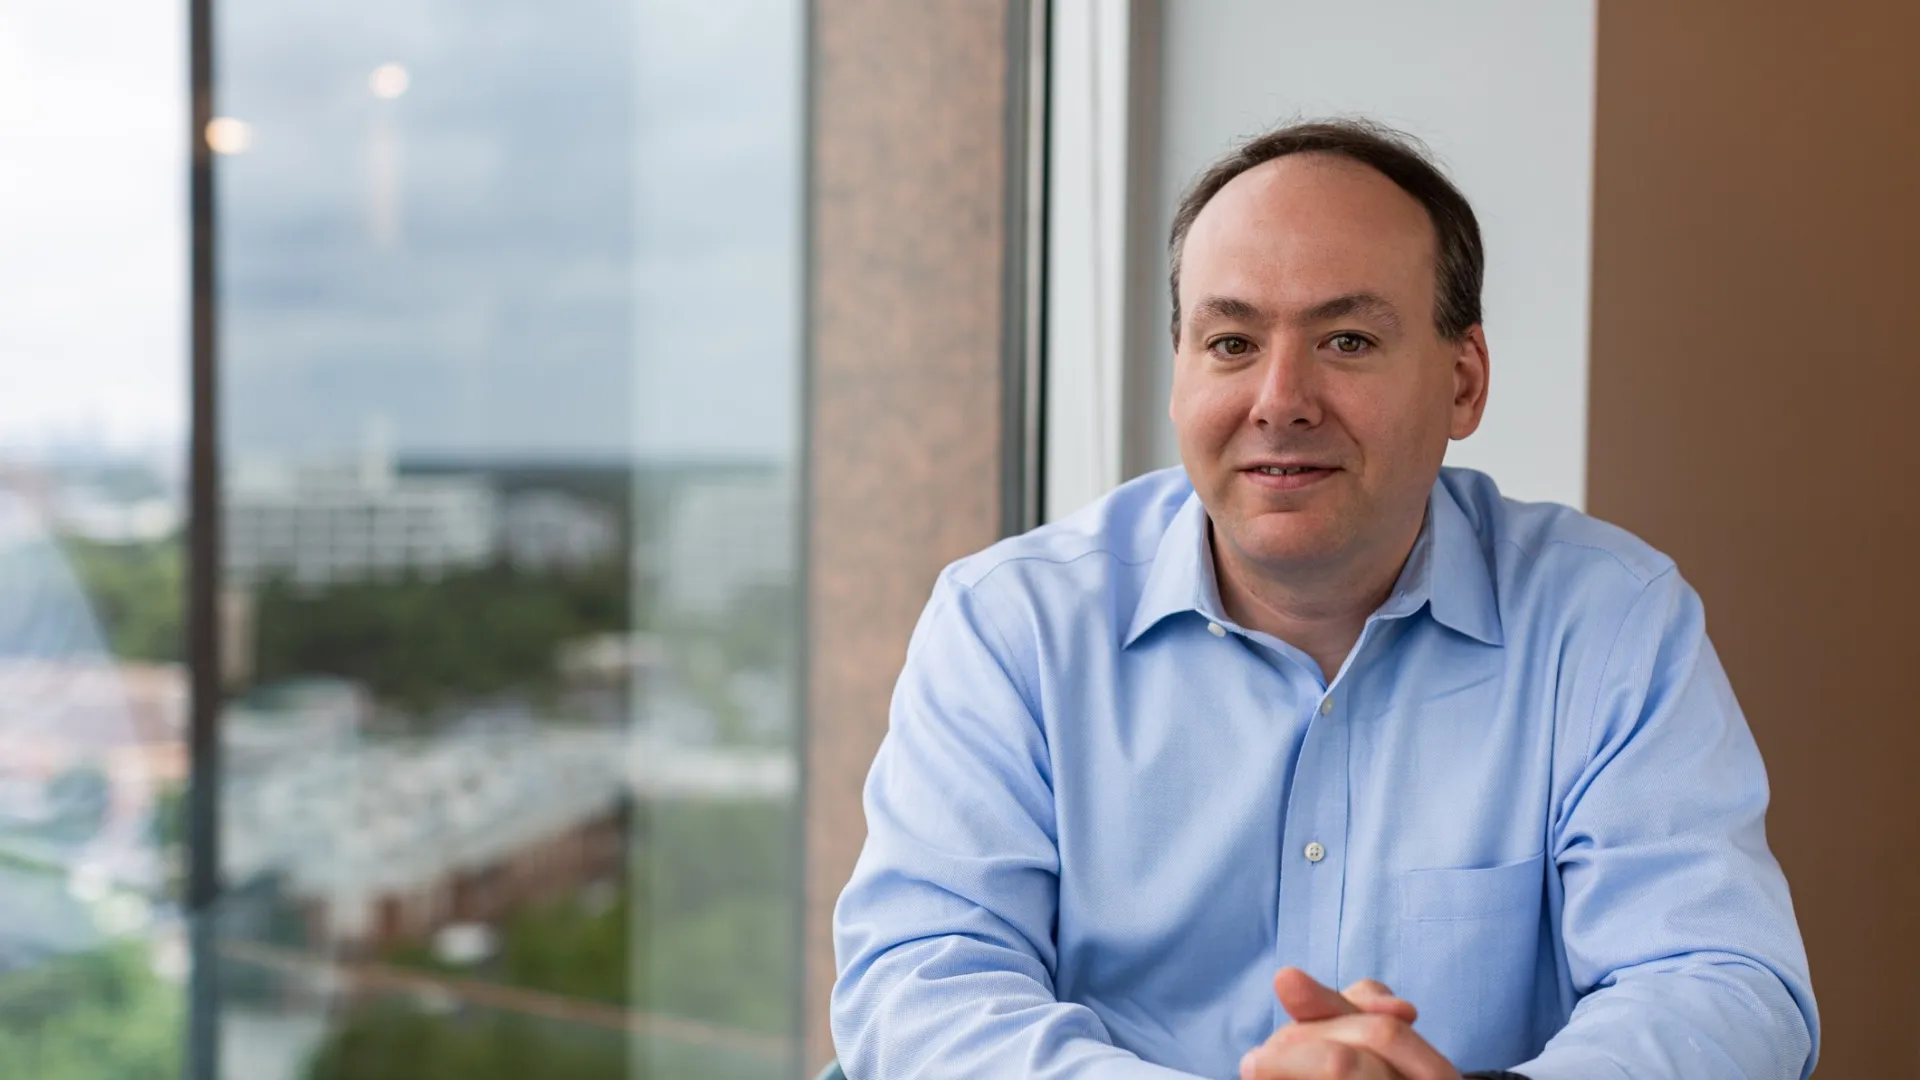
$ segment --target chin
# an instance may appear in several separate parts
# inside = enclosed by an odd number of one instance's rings
[[[1293,520],[1281,522],[1256,519],[1242,526],[1231,539],[1244,556],[1261,564],[1274,565],[1311,563],[1324,560],[1336,554],[1342,546],[1334,531],[1314,522]],[[1261,515],[1268,519],[1277,515]]]

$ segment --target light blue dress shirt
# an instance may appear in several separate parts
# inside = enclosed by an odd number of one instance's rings
[[[1420,1008],[1416,1030],[1463,1070],[1513,1068],[1536,1080],[1788,1080],[1811,1072],[1818,1027],[1806,961],[1784,879],[1763,838],[1768,789],[1760,756],[1705,631],[1702,603],[1665,557],[1624,532],[1560,506],[1506,501],[1485,475],[1447,469],[1435,485],[1425,526],[1397,583],[1330,684],[1303,651],[1226,618],[1209,556],[1207,515],[1181,470],[1143,476],[1078,514],[955,563],[942,574],[912,639],[864,798],[870,836],[835,913],[834,1040],[850,1080],[1159,1080],[1236,1077],[1238,1059],[1287,1020],[1271,992],[1274,971],[1293,964],[1332,987],[1375,977]]]

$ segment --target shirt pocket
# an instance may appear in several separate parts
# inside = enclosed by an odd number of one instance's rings
[[[1396,979],[1388,983],[1421,1011],[1415,1028],[1463,1071],[1509,1067],[1534,1055],[1532,1023],[1542,953],[1545,854],[1485,868],[1444,868],[1403,871],[1399,876],[1400,910]]]
[[[1538,914],[1543,891],[1544,855],[1537,855],[1518,861],[1485,868],[1416,869],[1400,874],[1402,918],[1414,922],[1472,920],[1517,914]]]

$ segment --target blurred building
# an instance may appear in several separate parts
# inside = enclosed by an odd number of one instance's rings
[[[708,481],[689,481],[676,495],[663,542],[662,565],[672,570],[664,576],[664,602],[670,610],[709,616],[722,614],[757,588],[790,588],[795,576],[795,494],[791,480],[778,473],[759,477],[733,477]]]
[[[222,872],[236,887],[271,880],[283,903],[299,913],[307,942],[349,956],[366,955],[395,944],[424,942],[449,925],[494,921],[513,910],[618,874],[626,851],[625,808],[634,798],[788,798],[797,787],[797,768],[784,752],[685,748],[604,729],[527,728],[388,740],[284,758],[269,771],[229,777],[222,809]]]
[[[53,505],[51,517],[55,532],[104,543],[151,543],[175,535],[184,523],[182,501],[176,496],[160,494],[126,495],[97,486],[81,485],[62,489]]]
[[[29,465],[18,462],[0,463],[0,487],[6,488],[17,512],[32,512],[49,534],[111,544],[154,543],[178,534],[184,525],[184,495],[181,479],[167,462],[135,454],[115,455],[100,450],[68,460],[56,459]]]
[[[611,511],[564,491],[535,490],[513,494],[504,500],[499,523],[501,544],[509,561],[519,569],[536,572],[583,569],[603,562],[613,554],[619,542],[619,531]]]
[[[428,579],[489,563],[496,555],[497,496],[485,478],[461,475],[421,477],[396,475],[390,456],[372,454],[355,466],[313,466],[286,469],[263,466],[236,469],[226,489],[223,525],[228,580],[243,584],[279,577],[310,586],[417,575]]]
[[[291,762],[350,748],[372,715],[373,701],[366,688],[354,680],[323,676],[310,676],[251,688],[222,713],[220,730],[224,766],[236,775],[257,774]]]

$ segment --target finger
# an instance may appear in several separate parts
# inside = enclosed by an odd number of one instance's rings
[[[1357,1005],[1363,1007],[1366,1001],[1372,999],[1393,997],[1393,991],[1385,984],[1370,978],[1355,981],[1341,993]]]
[[[1418,1012],[1413,1004],[1393,995],[1391,989],[1376,980],[1363,979],[1350,985],[1342,994],[1363,1012],[1390,1015],[1410,1024],[1417,1020]]]
[[[1359,1012],[1358,1007],[1337,992],[1319,983],[1300,969],[1289,966],[1281,969],[1275,976],[1274,985],[1276,996],[1291,1018],[1297,1022],[1322,1020]]]
[[[1380,1060],[1405,1080],[1461,1080],[1452,1064],[1406,1023],[1387,1015],[1355,1014],[1318,1021],[1292,1024],[1277,1031],[1266,1047],[1333,1042],[1348,1046]]]
[[[1393,1080],[1384,1063],[1377,1058],[1338,1041],[1321,1040],[1283,1043],[1270,1042],[1244,1056],[1240,1066],[1240,1080]]]
[[[1412,1003],[1399,998],[1387,997],[1367,1001],[1358,1004],[1363,1013],[1388,1016],[1410,1025],[1418,1020],[1418,1010]]]

